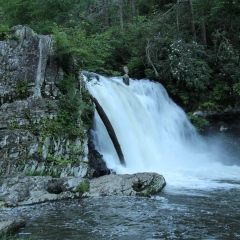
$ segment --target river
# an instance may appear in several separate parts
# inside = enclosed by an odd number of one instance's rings
[[[240,239],[240,201],[240,182],[232,183],[233,187],[229,189],[223,189],[199,190],[193,189],[173,191],[167,187],[163,192],[158,195],[151,198],[119,197],[104,197],[88,199],[72,200],[48,203],[33,206],[21,207],[10,210],[5,209],[12,215],[20,216],[27,221],[26,227],[20,230],[18,237],[38,239],[87,239],[91,240],[98,239],[124,239],[122,240],[143,239],[147,240],[154,239]]]

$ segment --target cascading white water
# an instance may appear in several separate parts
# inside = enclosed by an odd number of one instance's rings
[[[96,149],[103,155],[108,167],[120,174],[124,173],[147,172],[157,172],[163,175],[166,179],[168,187],[194,188],[201,189],[207,187],[231,187],[232,185],[228,180],[240,181],[240,167],[236,166],[225,166],[219,162],[223,153],[212,149],[212,147],[206,144],[196,131],[189,121],[184,111],[171,100],[162,85],[148,80],[130,80],[130,85],[127,86],[122,83],[122,78],[107,78],[100,76],[98,81],[88,82],[88,90],[100,103],[108,117],[114,129],[122,150],[126,163],[126,168],[121,165],[113,145],[104,125],[96,111],[94,121],[94,137]]]

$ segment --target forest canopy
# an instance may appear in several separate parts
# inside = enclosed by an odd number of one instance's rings
[[[31,27],[34,31],[40,34],[54,34],[57,40],[56,50],[59,54],[59,58],[70,64],[72,59],[76,67],[106,75],[123,75],[122,67],[127,64],[131,78],[147,78],[158,81],[164,85],[171,97],[189,112],[195,109],[220,111],[229,106],[234,108],[240,105],[240,16],[240,2],[235,0],[130,0],[5,0],[0,0],[0,36],[1,40],[8,38],[11,27],[19,24]]]

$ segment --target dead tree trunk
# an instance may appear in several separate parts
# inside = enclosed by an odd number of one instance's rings
[[[201,21],[201,35],[202,43],[205,48],[207,48],[207,44],[206,31],[204,17],[204,11],[202,8],[200,14],[202,20]]]
[[[112,141],[118,156],[121,164],[124,166],[126,165],[122,151],[119,143],[114,130],[106,114],[103,109],[99,103],[96,98],[94,98],[91,94],[90,96],[91,98],[94,103],[95,103],[96,109],[105,126],[110,137]]]
[[[196,36],[195,25],[194,16],[194,12],[192,0],[189,0],[190,8],[190,17],[191,27],[191,31],[195,41],[196,41]]]
[[[108,28],[109,27],[109,23],[108,8],[108,0],[104,0],[102,1],[103,7],[103,12],[105,27]]]
[[[119,5],[119,10],[120,24],[121,29],[123,32],[123,1],[121,0],[118,1]]]
[[[136,16],[136,0],[131,0],[132,16],[133,21]]]

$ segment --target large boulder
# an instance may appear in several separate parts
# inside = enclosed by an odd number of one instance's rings
[[[154,194],[158,193],[163,189],[166,184],[165,180],[163,176],[156,173],[138,173],[134,174],[125,174],[121,175],[115,174],[107,175],[97,178],[90,180],[90,187],[89,191],[83,194],[83,196],[91,197],[104,196],[143,196],[148,197]]]
[[[23,219],[19,218],[4,218],[0,219],[0,238],[2,235],[4,240],[7,234],[11,234],[16,231],[20,228],[25,226],[25,221]]]
[[[60,200],[79,197],[83,194],[80,190],[79,186],[89,186],[88,180],[80,177],[75,177],[53,178],[50,176],[26,176],[23,174],[12,174],[8,176],[0,178],[0,198],[5,206],[14,206],[27,205],[56,200]]]

